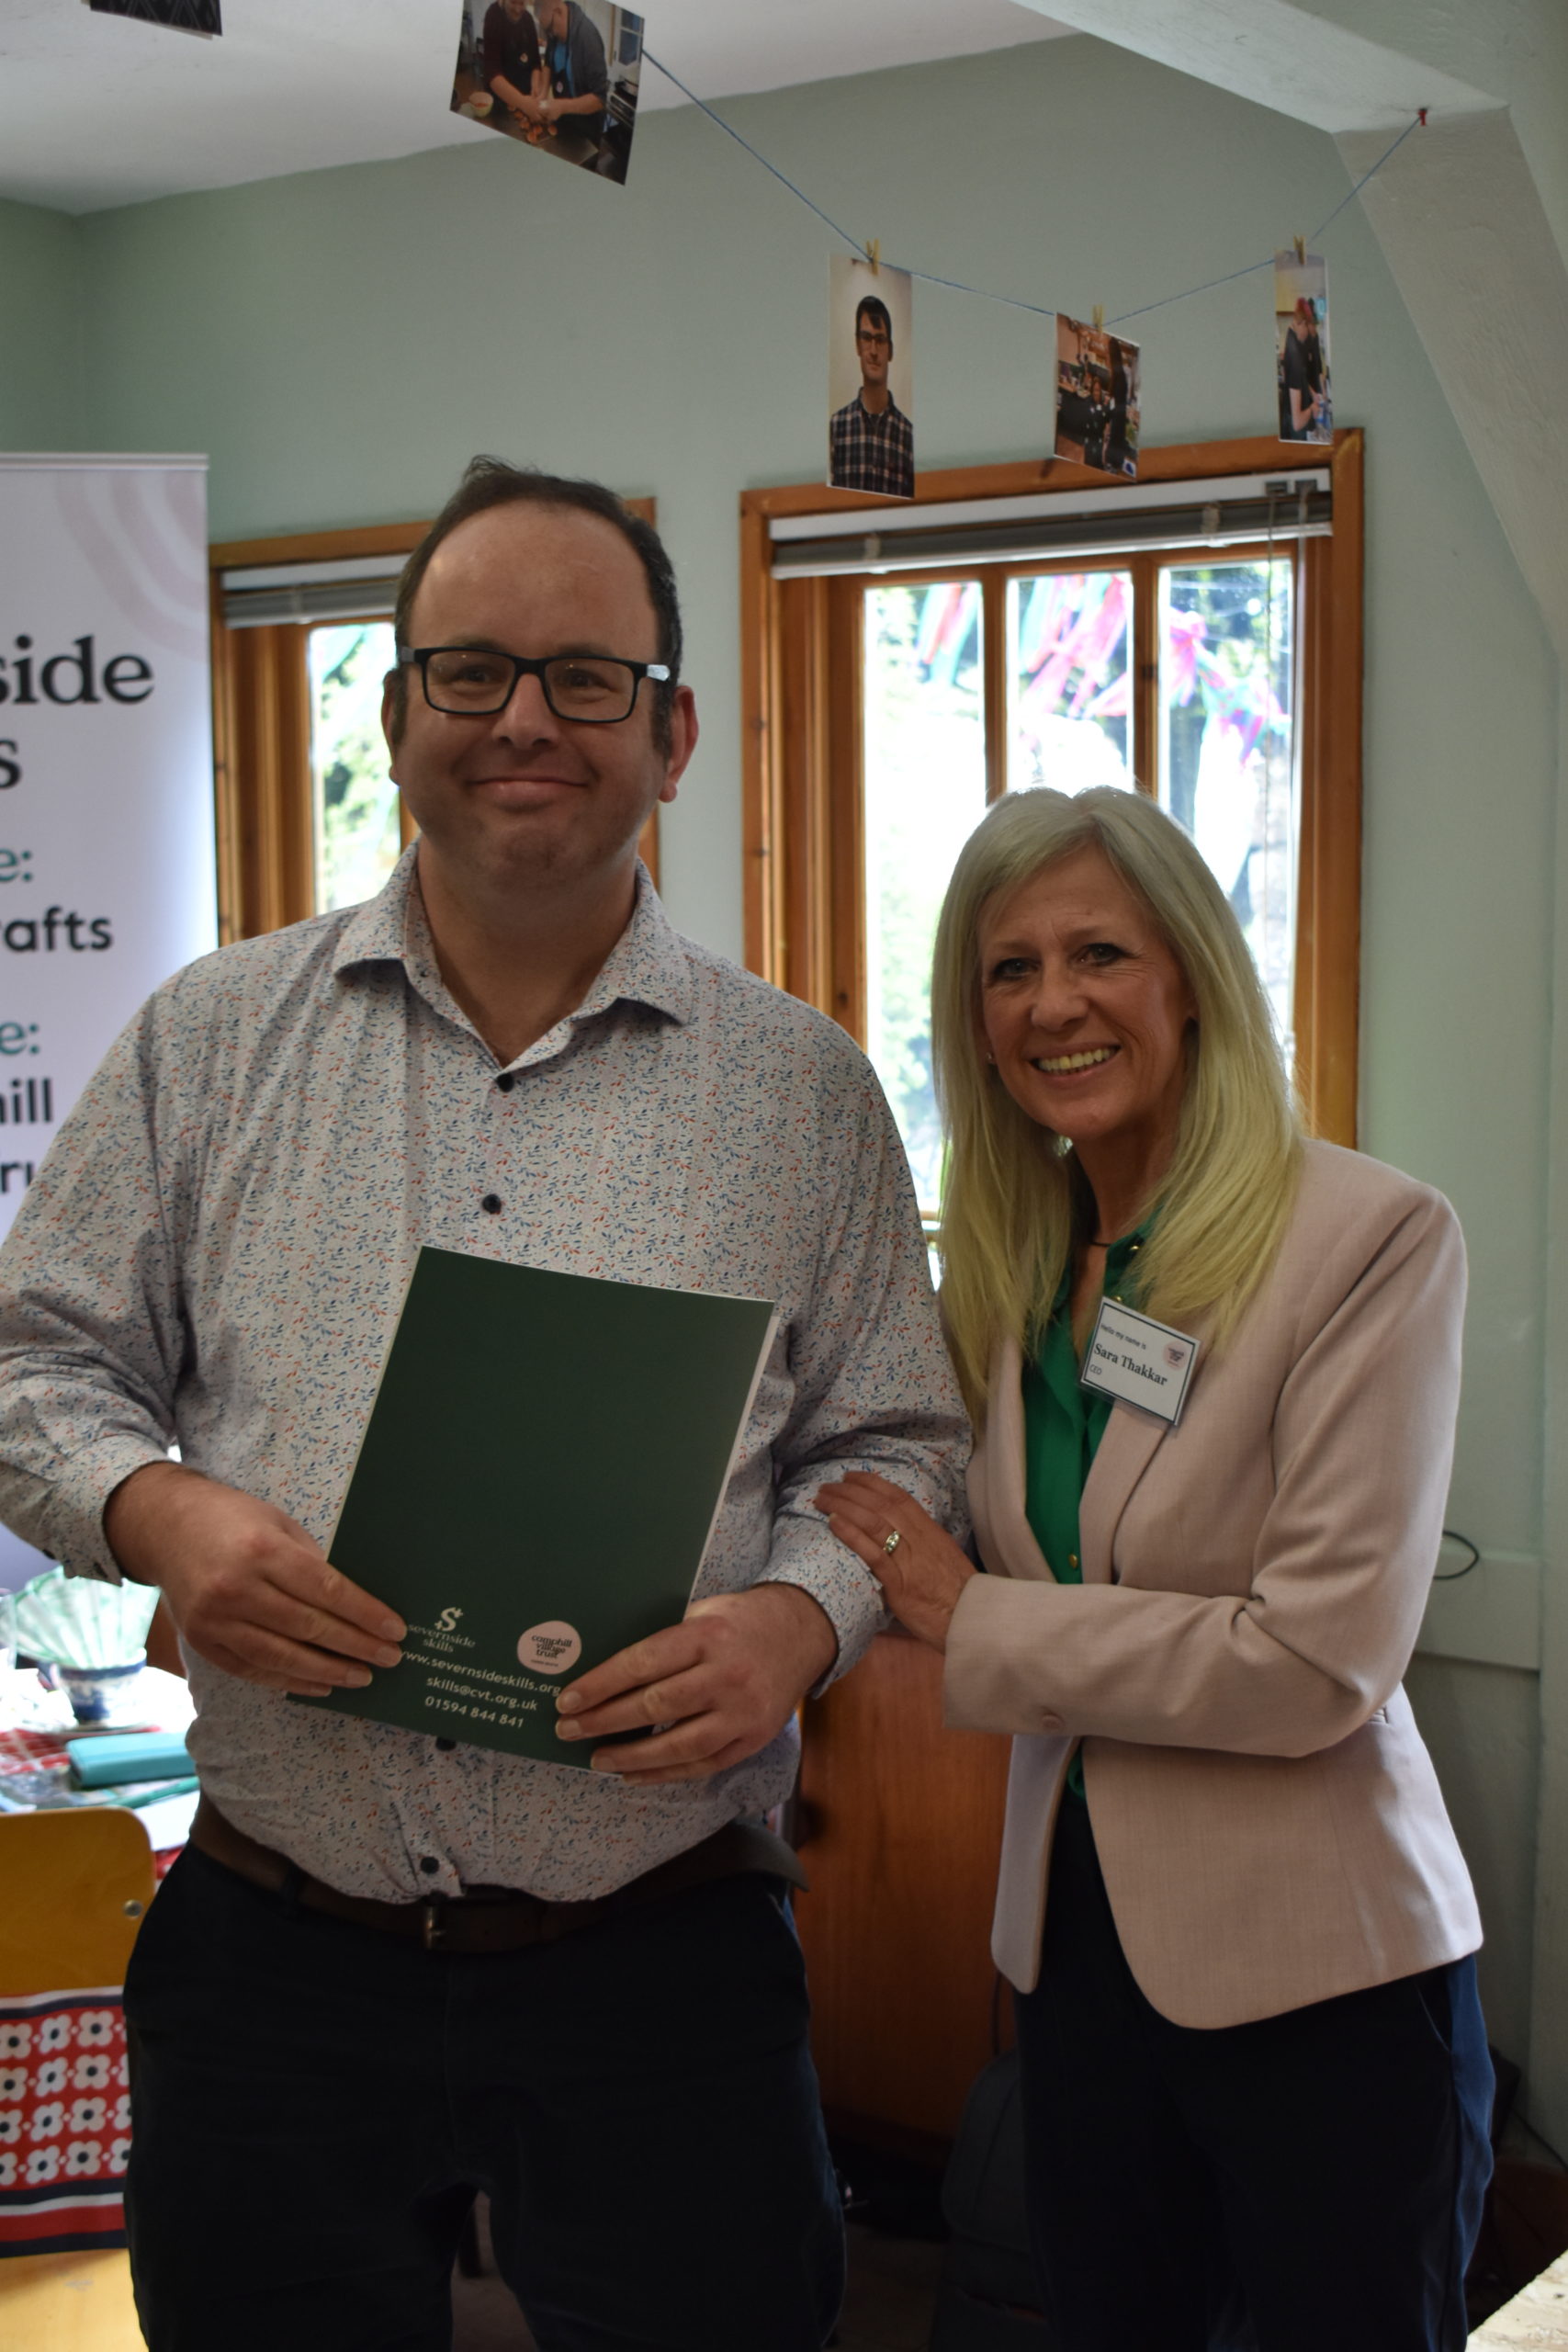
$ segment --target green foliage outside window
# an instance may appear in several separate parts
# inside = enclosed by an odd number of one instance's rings
[[[400,797],[387,773],[389,756],[379,720],[383,677],[393,654],[393,631],[389,622],[327,625],[310,631],[310,641],[316,852],[316,907],[320,911],[357,903],[375,894],[386,881],[400,852]]]

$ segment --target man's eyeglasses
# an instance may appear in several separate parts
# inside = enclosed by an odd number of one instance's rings
[[[884,331],[861,329],[856,330],[856,339],[859,344],[870,346],[887,346],[890,343],[890,336]]]
[[[544,659],[518,656],[488,649],[460,646],[416,649],[398,647],[398,662],[420,669],[426,701],[432,708],[450,716],[495,715],[506,707],[522,674],[538,677],[547,707],[558,718],[577,723],[615,724],[630,718],[643,678],[665,684],[671,677],[669,665],[594,655],[566,654]]]

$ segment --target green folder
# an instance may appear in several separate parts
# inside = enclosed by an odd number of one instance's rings
[[[408,1621],[401,1665],[373,1671],[369,1686],[304,1702],[565,1766],[586,1767],[594,1743],[557,1739],[557,1690],[630,1643],[681,1620],[692,1593],[771,1342],[776,1309],[765,1301],[575,1276],[428,1247],[421,1249],[329,1553],[334,1566]]]

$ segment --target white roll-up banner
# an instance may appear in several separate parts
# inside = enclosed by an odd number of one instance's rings
[[[6,1229],[59,1125],[114,1039],[151,991],[179,967],[217,945],[205,459],[199,457],[0,455],[0,1234]],[[38,1554],[0,1529],[0,1587],[19,1581],[43,1565]]]

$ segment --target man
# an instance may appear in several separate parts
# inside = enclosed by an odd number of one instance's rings
[[[203,1809],[139,1941],[126,1990],[135,2099],[128,2209],[139,2310],[152,2352],[432,2352],[448,2343],[452,2251],[477,2185],[490,2191],[496,2255],[542,2346],[570,2352],[815,2352],[833,2322],[842,2243],[808,2056],[801,1965],[779,1884],[794,1859],[753,1820],[788,1791],[800,1698],[852,1663],[880,1619],[875,1590],[808,1499],[844,1466],[880,1467],[951,1517],[962,1438],[899,1144],[866,1065],[837,1027],[671,932],[635,856],[643,822],[674,794],[697,737],[672,576],[659,539],[607,492],[478,459],[402,578],[383,720],[418,838],[378,899],[218,953],[166,983],[113,1050],[55,1143],[0,1258],[0,1511],[72,1569],[160,1584],[189,1661]],[[689,1614],[569,1688],[560,1736],[593,1743],[592,1770],[569,1770],[288,1702],[355,1684],[396,1660],[403,1625],[323,1557],[414,1255],[422,1242],[582,1273],[776,1298],[780,1326]],[[637,1400],[604,1365],[603,1445]],[[619,695],[572,718],[585,658]],[[605,1735],[663,1726],[629,1749]]]
[[[1084,461],[1086,465],[1103,470],[1106,467],[1106,437],[1111,416],[1111,407],[1103,384],[1098,373],[1090,375],[1089,407],[1084,436]]]
[[[861,299],[856,311],[855,341],[863,381],[856,396],[830,417],[830,486],[907,499],[914,496],[913,434],[910,420],[898,410],[889,388],[888,372],[894,354],[890,313],[880,298],[868,295]]]
[[[550,86],[545,104],[546,121],[553,135],[561,120],[580,120],[583,129],[596,135],[602,130],[608,85],[604,47],[599,32],[576,0],[544,0],[540,25],[545,37],[545,62]]]
[[[484,85],[496,96],[533,141],[542,135],[542,62],[537,31],[526,0],[492,0],[484,18],[482,32]]]

